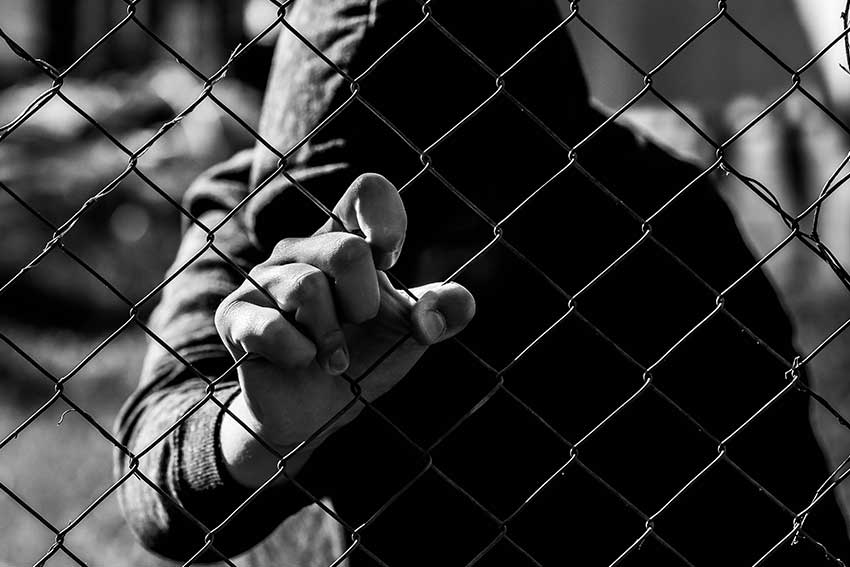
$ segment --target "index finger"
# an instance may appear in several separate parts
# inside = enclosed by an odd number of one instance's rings
[[[399,257],[405,238],[407,227],[407,218],[403,203],[396,188],[383,176],[373,173],[367,173],[358,177],[349,187],[334,207],[333,212],[342,221],[343,227],[331,217],[315,234],[344,231],[351,232],[362,235],[371,247],[376,268],[386,270],[393,266]]]

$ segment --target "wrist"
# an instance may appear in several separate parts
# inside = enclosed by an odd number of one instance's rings
[[[266,482],[277,473],[280,458],[287,456],[298,444],[286,445],[277,444],[264,433],[262,424],[250,409],[241,393],[232,399],[228,407],[229,411],[222,416],[218,432],[223,463],[231,477],[240,484],[249,488],[257,488]],[[303,446],[286,460],[285,474],[279,474],[273,484],[282,484],[299,472],[309,458],[315,447],[315,443],[308,446]],[[268,447],[259,441],[257,437],[263,439]],[[232,418],[231,413],[239,420]]]

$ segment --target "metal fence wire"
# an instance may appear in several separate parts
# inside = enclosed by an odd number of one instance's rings
[[[792,392],[803,392],[850,430],[850,423],[802,379],[803,369],[850,325],[850,318],[832,331],[815,349],[790,361],[726,308],[727,296],[793,241],[802,243],[825,262],[849,290],[850,277],[818,234],[818,219],[825,200],[849,178],[841,173],[850,160],[848,153],[817,197],[799,215],[786,211],[765,184],[742,173],[727,160],[726,149],[793,94],[800,93],[845,132],[850,132],[844,122],[822,103],[801,77],[833,46],[847,40],[847,29],[800,68],[790,68],[736,19],[734,7],[721,0],[713,16],[652,69],[641,68],[584,17],[579,0],[573,1],[563,20],[504,69],[493,69],[444,27],[429,0],[419,1],[420,19],[357,76],[350,75],[286,21],[291,2],[268,0],[278,6],[278,19],[246,44],[240,45],[216,72],[207,77],[137,18],[137,1],[126,0],[126,15],[63,71],[29,54],[0,25],[0,35],[11,50],[51,80],[53,84],[0,131],[0,143],[55,97],[75,110],[126,155],[126,167],[114,180],[91,196],[61,226],[54,225],[28,202],[25,192],[0,181],[0,188],[54,233],[41,252],[0,288],[0,295],[57,248],[103,284],[104,293],[111,293],[130,309],[126,320],[64,376],[55,376],[13,340],[0,332],[1,339],[54,385],[54,393],[35,412],[0,441],[0,450],[61,399],[126,457],[129,466],[113,484],[65,526],[54,525],[8,486],[0,484],[1,490],[56,535],[54,542],[35,565],[42,565],[60,552],[77,565],[87,565],[67,544],[67,535],[124,483],[135,477],[178,507],[182,506],[140,470],[140,460],[204,405],[215,404],[230,414],[228,407],[216,397],[217,388],[249,355],[242,356],[224,375],[209,376],[191,364],[150,328],[139,311],[205,252],[212,251],[247,278],[251,277],[216,244],[216,232],[276,179],[284,178],[329,218],[334,214],[289,171],[289,159],[349,106],[359,106],[390,130],[422,165],[414,177],[399,187],[402,193],[416,180],[430,175],[493,232],[488,243],[464,260],[448,282],[474,266],[489,249],[501,247],[545,280],[568,307],[552,322],[541,322],[540,332],[502,367],[495,367],[464,343],[464,335],[452,340],[495,379],[493,388],[473,403],[441,439],[425,447],[362,395],[360,383],[369,375],[339,377],[349,382],[352,396],[349,406],[289,454],[280,454],[269,444],[259,441],[280,459],[277,473],[217,525],[205,525],[183,510],[206,534],[196,542],[197,553],[183,564],[190,565],[203,554],[213,552],[229,565],[234,563],[216,549],[216,536],[279,477],[287,475],[287,461],[303,446],[319,436],[350,406],[361,404],[422,458],[422,468],[389,498],[366,522],[355,526],[293,479],[289,478],[341,527],[351,543],[331,565],[342,565],[353,552],[365,553],[377,564],[388,565],[362,534],[428,471],[492,521],[495,536],[464,564],[477,564],[497,545],[508,545],[530,564],[540,565],[533,552],[512,536],[512,520],[535,500],[547,498],[546,489],[571,469],[582,469],[602,491],[610,493],[643,524],[638,537],[619,551],[611,565],[622,564],[648,541],[663,546],[681,565],[701,564],[698,557],[689,557],[661,534],[657,522],[699,481],[723,462],[786,515],[786,528],[752,565],[763,565],[782,548],[802,542],[813,544],[828,564],[845,564],[831,550],[808,533],[806,518],[848,476],[850,455],[818,486],[811,486],[811,503],[796,509],[778,499],[730,455],[729,444]],[[773,209],[787,226],[787,234],[775,247],[725,288],[717,288],[688,268],[692,277],[714,298],[700,306],[704,314],[658,358],[644,365],[581,312],[581,298],[604,280],[615,268],[651,241],[677,264],[688,265],[655,237],[653,224],[704,178],[716,172],[735,177]],[[207,384],[207,395],[146,447],[133,452],[66,392],[66,385],[125,329],[136,325]],[[279,159],[276,169],[215,226],[206,226],[137,167],[140,157],[207,99],[230,116]],[[136,302],[127,297],[65,244],[79,219],[111,193],[133,173],[186,220],[207,234],[206,243],[182,266]],[[135,26],[204,84],[193,103],[164,124],[144,143],[132,150],[89,115],[62,90],[67,78],[122,28]],[[350,87],[348,98],[298,143],[282,153],[216,96],[216,86],[233,64],[275,28],[297,37]],[[590,32],[643,78],[643,87],[622,107],[577,143],[568,143],[512,94],[509,73],[564,30],[581,27]],[[714,161],[652,214],[641,216],[582,164],[582,150],[621,115],[651,93],[691,128],[717,152]],[[727,140],[715,140],[653,85],[653,77],[719,22],[728,23],[788,74],[788,88]],[[590,181],[600,195],[624,211],[640,230],[621,255],[603,259],[605,267],[576,290],[564,290],[513,244],[506,222],[538,198],[557,177],[570,170]],[[631,394],[579,438],[567,439],[503,380],[507,371],[526,358],[533,357],[538,344],[572,319],[580,320],[630,364],[635,378]],[[725,318],[785,368],[784,376],[776,376],[777,389],[764,392],[760,406],[725,437],[716,437],[655,382],[654,371],[672,357],[690,337],[717,318]],[[563,167],[541,186],[528,188],[502,219],[492,219],[465,194],[465,188],[451,184],[432,155],[448,138],[497,100],[517,107],[531,124],[560,148]],[[468,485],[457,480],[431,456],[445,439],[459,432],[498,395],[506,399],[560,440],[566,456],[547,475],[545,480],[526,494],[520,507],[508,513],[492,511],[478,500]],[[493,80],[490,93],[469,107],[467,113],[426,147],[418,146],[372,102],[363,81],[406,41],[427,28],[437,32]],[[582,449],[619,415],[650,393],[695,426],[711,448],[703,463],[685,483],[669,487],[669,499],[654,510],[637,505],[582,459]],[[440,538],[438,528],[426,537]]]

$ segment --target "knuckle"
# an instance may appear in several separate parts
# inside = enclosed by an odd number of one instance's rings
[[[282,335],[284,321],[282,317],[278,316],[274,316],[272,317],[261,317],[257,318],[252,322],[249,333],[252,336],[264,339]]]
[[[312,343],[304,341],[297,341],[283,346],[285,350],[284,356],[288,367],[301,369],[308,367],[315,359],[317,352],[315,347]]]
[[[274,263],[283,258],[290,256],[291,249],[303,239],[297,238],[285,238],[278,241],[275,245],[269,258],[265,263]]]
[[[295,300],[303,304],[313,301],[321,296],[327,290],[328,286],[327,280],[323,272],[315,268],[313,268],[296,277],[292,284],[291,290],[291,294]]]
[[[224,344],[234,357],[241,351],[248,351],[246,343],[252,340],[252,319],[245,311],[251,306],[239,300],[229,301],[225,300],[217,308],[214,319],[216,329]]]
[[[216,327],[220,329],[227,326],[232,325],[233,320],[239,317],[239,313],[245,305],[253,303],[252,297],[257,291],[262,291],[254,285],[250,280],[246,279],[243,283],[223,299],[216,308],[214,316],[214,322]],[[262,280],[254,278],[252,271],[252,278],[258,282]]]
[[[214,323],[218,331],[222,332],[230,328],[234,319],[234,312],[239,302],[235,297],[236,291],[223,300],[216,309],[214,317]]]
[[[345,337],[343,332],[340,328],[336,327],[324,333],[325,334],[317,338],[316,344],[325,349],[335,349],[345,343]]]
[[[336,273],[344,271],[359,263],[371,260],[371,250],[368,243],[364,239],[354,235],[344,234],[339,237],[335,243],[330,256],[330,267]]]

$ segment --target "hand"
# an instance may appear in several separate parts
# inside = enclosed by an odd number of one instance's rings
[[[355,398],[349,379],[358,380],[364,399],[374,400],[392,388],[404,377],[430,345],[452,337],[463,329],[475,313],[473,296],[461,285],[435,283],[410,289],[418,300],[394,288],[382,270],[390,269],[399,257],[406,232],[406,213],[397,191],[384,177],[370,173],[357,178],[333,209],[345,227],[330,220],[311,237],[280,240],[268,260],[255,267],[249,275],[265,292],[248,280],[222,302],[216,313],[216,327],[235,360],[247,353],[255,355],[237,368],[242,392],[231,405],[231,410],[267,442],[284,454],[313,434]],[[272,475],[277,460],[232,419],[227,417],[222,422],[221,437],[224,459],[235,479],[254,487]],[[290,474],[303,464],[312,449],[333,432],[352,421],[364,407],[359,401],[338,417],[297,460],[294,455],[286,468]],[[370,372],[362,375],[404,337],[408,337]]]

